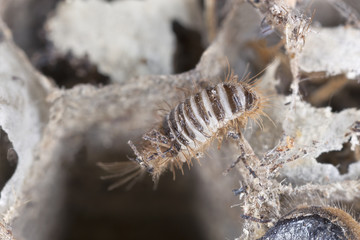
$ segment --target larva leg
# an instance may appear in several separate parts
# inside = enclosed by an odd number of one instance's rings
[[[155,130],[154,130],[149,133],[150,134],[145,134],[143,135],[143,139],[157,144],[169,147],[169,139],[165,136],[159,132]]]
[[[169,148],[164,151],[163,152],[162,158],[163,156],[163,158],[166,157],[166,154],[172,151],[174,146],[174,142],[172,142]]]
[[[153,146],[157,153],[150,155],[148,159],[146,160],[151,160],[155,157],[163,154],[162,150],[161,152],[161,147],[169,148],[170,147],[169,143],[169,139],[165,136],[160,133],[160,132],[156,130],[152,130],[152,131],[146,134],[144,134],[142,138],[146,141],[149,141],[151,145],[152,146]]]
[[[155,145],[155,147],[157,151],[157,152],[151,155],[147,158],[147,161],[150,161],[154,159],[158,156],[159,156],[163,159],[167,158],[168,157],[167,154],[172,151],[173,151],[174,144],[172,143],[166,150],[162,151],[159,147],[159,145]]]

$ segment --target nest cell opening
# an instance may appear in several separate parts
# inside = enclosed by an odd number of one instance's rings
[[[17,153],[16,152],[13,147],[13,145],[9,139],[7,133],[0,127],[0,191],[4,187],[7,182],[12,176],[15,171],[17,165],[18,159]]]

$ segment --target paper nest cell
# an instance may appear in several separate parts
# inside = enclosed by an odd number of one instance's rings
[[[71,173],[80,162],[77,156],[87,149],[95,155],[92,164],[107,156],[110,150],[121,154],[116,157],[125,159],[129,151],[126,141],[140,136],[156,119],[154,112],[164,97],[171,105],[179,101],[179,88],[191,88],[200,87],[205,77],[218,82],[226,65],[225,55],[240,75],[245,69],[252,56],[248,51],[248,42],[257,38],[261,32],[261,22],[264,16],[247,3],[237,3],[223,21],[216,38],[203,54],[201,60],[193,70],[172,76],[171,58],[174,48],[174,37],[170,29],[170,22],[175,19],[199,28],[203,26],[195,21],[200,17],[187,9],[195,3],[188,1],[176,1],[172,4],[160,0],[155,3],[132,1],[105,2],[101,1],[65,1],[60,3],[46,25],[46,30],[57,51],[64,53],[71,51],[78,57],[88,54],[91,61],[110,77],[113,83],[102,87],[78,85],[70,89],[61,89],[35,69],[25,55],[15,44],[7,27],[1,22],[0,29],[3,34],[0,44],[0,126],[8,135],[18,156],[17,170],[1,191],[0,206],[0,235],[13,239],[11,233],[19,240],[51,240],[55,232],[60,240],[66,207],[64,202]],[[258,86],[271,103],[263,109],[270,118],[263,117],[262,123],[249,122],[244,134],[260,162],[248,162],[247,169],[242,162],[225,179],[221,174],[240,154],[236,146],[226,142],[222,149],[210,148],[211,156],[200,160],[203,166],[196,169],[195,187],[198,214],[207,236],[217,239],[224,238],[224,232],[234,238],[242,233],[247,237],[256,232],[258,224],[250,221],[239,221],[239,217],[245,210],[256,214],[271,213],[280,214],[284,203],[279,197],[304,200],[313,199],[353,202],[360,195],[360,161],[350,164],[347,173],[341,175],[335,165],[320,163],[316,160],[321,154],[342,149],[344,144],[350,141],[354,153],[359,142],[357,133],[352,130],[353,124],[360,119],[360,111],[356,109],[346,109],[336,113],[328,107],[316,108],[295,95],[286,96],[277,92],[276,86],[282,84],[277,75],[281,59],[276,55],[264,72]],[[292,65],[304,72],[324,72],[329,76],[344,74],[351,80],[359,76],[360,30],[350,27],[339,26],[334,28],[315,28],[307,35],[303,51],[299,56],[299,62]],[[253,187],[237,201],[231,191],[239,181]],[[101,183],[94,171],[94,184],[91,188],[96,199]],[[104,209],[110,204],[109,195],[103,194]],[[84,206],[93,199],[78,197]],[[248,170],[253,168],[258,177],[254,178]],[[157,18],[153,14],[160,11],[165,14]],[[72,184],[77,192],[84,187]],[[243,208],[228,208],[237,204]],[[125,27],[131,23],[133,28]],[[144,14],[134,14],[140,11]]]

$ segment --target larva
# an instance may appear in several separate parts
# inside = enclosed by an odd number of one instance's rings
[[[127,168],[132,170],[125,173],[117,173],[112,166],[100,165],[106,170],[111,171],[115,174],[109,177],[123,176],[126,174],[138,175],[145,170],[153,176],[153,180],[156,182],[161,174],[168,168],[174,173],[176,167],[182,170],[183,163],[191,164],[191,160],[200,158],[214,139],[222,140],[230,128],[238,131],[245,126],[248,118],[255,118],[262,114],[262,98],[252,85],[247,82],[239,81],[237,76],[232,74],[223,82],[203,89],[188,97],[179,103],[166,114],[158,127],[143,135],[142,139],[137,148],[130,140],[128,143],[137,157],[132,160],[139,164],[140,169]],[[121,180],[121,184],[131,180]],[[120,181],[119,183],[112,186],[120,185]]]

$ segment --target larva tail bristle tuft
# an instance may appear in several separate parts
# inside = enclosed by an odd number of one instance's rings
[[[125,185],[127,190],[131,188],[138,180],[140,180],[146,171],[138,164],[136,162],[130,161],[126,161],[128,162],[114,162],[108,163],[102,162],[98,162],[97,165],[101,168],[109,173],[110,174],[105,176],[101,176],[102,181],[103,180],[114,179],[118,179],[117,181],[109,186],[108,190],[112,190],[118,187]]]

